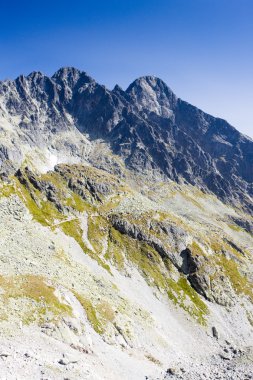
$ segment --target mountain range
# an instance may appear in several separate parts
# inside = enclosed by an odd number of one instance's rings
[[[111,91],[99,84],[85,73],[73,68],[62,68],[50,78],[39,72],[32,73],[26,77],[21,75],[14,81],[5,81],[0,83],[0,109],[3,117],[9,119],[16,118],[18,128],[17,147],[13,141],[10,147],[2,144],[0,154],[2,164],[13,155],[19,163],[22,158],[18,140],[23,138],[28,145],[46,145],[49,150],[59,149],[46,140],[48,134],[55,135],[75,129],[84,134],[88,134],[91,140],[102,140],[108,143],[111,151],[122,158],[127,168],[142,173],[172,180],[180,183],[185,182],[215,194],[223,200],[235,204],[239,202],[252,211],[253,179],[253,140],[241,134],[224,120],[210,116],[197,108],[178,98],[166,84],[159,78],[148,76],[137,79],[124,92],[118,85]],[[75,143],[70,140],[67,149],[71,155],[80,154],[81,146],[76,149]]]

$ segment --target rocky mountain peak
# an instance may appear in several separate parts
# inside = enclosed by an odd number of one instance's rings
[[[32,72],[26,77],[28,80],[35,81],[39,79],[41,79],[45,77],[45,75],[40,71],[34,71]],[[22,78],[22,75],[21,76]]]
[[[47,92],[49,87],[53,87],[55,86],[52,80],[47,76],[41,72],[39,71],[33,71],[35,72],[31,72],[28,76],[21,75],[14,81],[14,85],[16,86],[18,92],[20,93],[26,91],[30,92],[32,91],[31,95],[34,95],[39,89],[41,94],[42,93]]]
[[[171,117],[172,113],[177,101],[177,99],[175,95],[172,91],[161,79],[154,76],[144,76],[137,79],[128,87],[126,91],[138,105],[139,110],[147,110],[150,112],[154,112],[160,116],[167,117]]]
[[[56,71],[55,73],[52,77],[52,80],[58,83],[67,85],[72,88],[78,84],[79,87],[83,85],[83,84],[95,82],[90,76],[88,76],[86,72],[77,69],[73,67],[63,67]]]
[[[124,91],[121,86],[120,86],[117,84],[116,84],[113,89],[113,92],[117,92],[121,93],[124,92]]]

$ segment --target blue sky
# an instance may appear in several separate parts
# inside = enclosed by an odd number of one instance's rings
[[[1,1],[0,10],[1,17],[0,30],[0,79],[11,78],[37,70],[50,75],[61,66],[73,66],[85,70],[98,81],[111,88],[117,83],[125,88],[137,77],[150,74],[160,77],[171,87],[178,96],[214,115],[222,117],[243,132],[253,137],[253,0],[104,0],[40,1]]]

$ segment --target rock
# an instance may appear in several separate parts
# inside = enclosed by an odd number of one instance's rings
[[[73,357],[68,356],[70,355],[64,354],[63,353],[63,357],[58,361],[59,364],[67,366],[67,365],[72,364],[76,364],[78,361]]]
[[[7,358],[8,356],[12,356],[10,354],[6,353],[0,353],[0,357]]]
[[[214,338],[219,339],[219,335],[217,330],[215,326],[213,326],[212,329],[212,334]]]
[[[218,355],[220,356],[220,358],[224,360],[231,360],[231,355],[228,353],[222,353]]]
[[[87,354],[91,354],[92,352],[92,350],[90,349],[88,349],[82,346],[78,345],[71,344],[70,347],[76,350],[77,350],[82,353]]]
[[[60,359],[58,362],[59,364],[64,365],[68,365],[69,363],[69,362],[63,359]]]
[[[168,368],[166,372],[167,372],[167,374],[175,376],[173,375],[176,375],[176,369],[174,368]]]

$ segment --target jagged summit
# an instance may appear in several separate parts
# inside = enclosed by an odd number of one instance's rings
[[[81,74],[85,74],[86,76],[86,72],[84,72],[74,67],[62,67],[56,71],[53,75],[52,78],[62,78],[62,79],[70,76],[75,77],[80,77]]]
[[[52,79],[53,80],[60,83],[68,83],[68,85],[73,86],[77,84],[78,83],[79,87],[86,83],[96,82],[85,72],[80,70],[73,67],[62,67],[53,74]]]
[[[124,92],[124,91],[121,86],[120,86],[117,84],[116,84],[113,89],[113,91],[120,92]]]
[[[54,73],[51,77],[47,75],[40,71],[33,71],[27,75],[21,74],[14,80],[7,79],[9,80],[0,81],[1,84],[4,84],[16,82],[16,83],[27,82],[39,83],[42,79],[47,81],[50,80],[54,82],[65,82],[69,84],[75,84],[79,81],[85,83],[91,82],[95,82],[93,78],[92,78],[84,71],[82,71],[74,67],[62,67]]]
[[[138,88],[146,91],[150,88],[155,91],[159,90],[168,94],[168,96],[171,92],[173,95],[173,92],[163,80],[158,77],[149,75],[145,76],[143,76],[136,79],[130,84],[126,90],[127,93],[131,93],[133,89],[137,89]]]
[[[176,104],[177,99],[172,91],[161,79],[154,76],[144,76],[137,79],[127,88],[126,93],[130,95],[138,105],[140,110],[144,110],[158,114],[160,116],[166,117],[170,117]]]
[[[27,78],[33,80],[37,78],[41,78],[47,76],[40,71],[35,71],[31,72],[30,74],[28,74]]]

